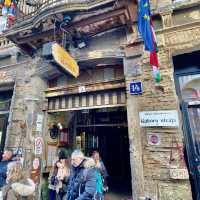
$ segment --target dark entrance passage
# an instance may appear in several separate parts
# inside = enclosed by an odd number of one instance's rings
[[[107,169],[109,176],[108,182],[109,188],[109,194],[107,194],[106,199],[114,199],[116,200],[121,199],[125,199],[131,196],[131,177],[129,145],[126,110],[124,108],[114,108],[110,109],[98,109],[90,110],[86,113],[80,111],[78,114],[77,125],[77,134],[78,146],[81,142],[81,148],[85,153],[86,155],[90,156],[93,150],[99,150],[102,159]],[[87,119],[86,121],[83,119]]]

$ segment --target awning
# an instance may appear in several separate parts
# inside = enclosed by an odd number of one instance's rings
[[[91,109],[94,108],[110,107],[125,106],[126,104],[126,93],[125,89],[116,89],[118,90],[101,91],[89,93],[76,94],[63,96],[57,97],[48,98],[48,112],[68,111],[73,110]]]

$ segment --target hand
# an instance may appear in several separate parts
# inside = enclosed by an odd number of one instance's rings
[[[106,187],[103,187],[103,190],[104,192],[108,192],[109,189],[107,185]]]

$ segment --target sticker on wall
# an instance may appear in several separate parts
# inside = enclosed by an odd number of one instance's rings
[[[36,138],[35,139],[35,155],[41,155],[43,152],[43,141],[42,137],[38,137]]]
[[[185,168],[181,169],[170,169],[170,178],[173,179],[188,180],[189,178],[188,170]]]
[[[33,169],[35,170],[39,169],[40,163],[39,158],[34,158],[33,163]]]
[[[42,132],[43,122],[43,115],[42,114],[38,114],[37,116],[36,127],[36,131],[38,132]]]
[[[161,141],[160,134],[158,133],[147,133],[147,140],[149,145],[160,145]]]

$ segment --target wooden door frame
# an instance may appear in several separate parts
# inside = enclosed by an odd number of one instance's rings
[[[192,131],[190,125],[189,121],[189,117],[188,108],[192,106],[190,104],[189,106],[189,101],[184,101],[182,98],[181,94],[181,90],[179,82],[179,77],[184,76],[191,75],[195,75],[200,74],[200,70],[198,69],[194,70],[194,71],[188,68],[187,69],[175,71],[174,74],[175,85],[177,94],[179,98],[180,105],[180,109],[182,113],[183,126],[182,127],[184,138],[185,152],[186,150],[185,154],[187,165],[189,171],[191,186],[194,200],[199,200],[200,198],[200,193],[199,189],[200,185],[200,181],[198,184],[198,175],[196,170],[194,170],[195,168],[195,162],[194,153],[193,142],[191,138]]]
[[[194,105],[190,105],[189,102],[185,102],[183,101],[181,105],[182,109],[183,127],[184,140],[185,142],[187,161],[190,177],[193,195],[193,197],[195,200],[199,200],[200,198],[200,190],[199,192],[200,184],[200,176],[197,171],[197,167],[196,164],[197,162],[200,163],[200,160],[195,160],[197,159],[195,155],[194,144],[191,137],[192,133],[192,132],[189,121],[189,115],[188,108],[192,107],[196,107]],[[200,101],[198,105],[200,106]]]

